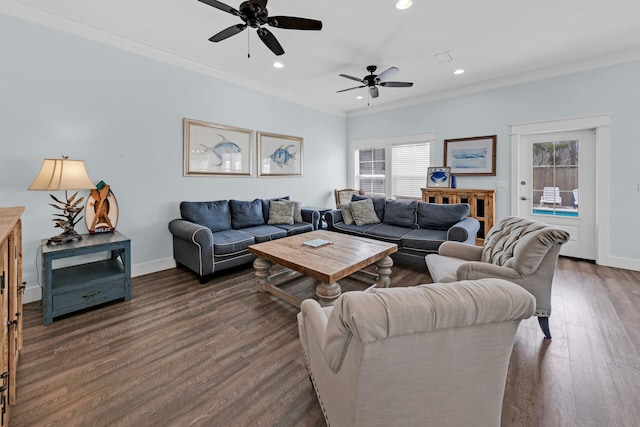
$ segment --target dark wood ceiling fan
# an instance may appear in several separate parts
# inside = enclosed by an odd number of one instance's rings
[[[276,55],[283,55],[285,51],[271,31],[264,27],[268,25],[275,28],[299,30],[322,30],[322,22],[317,20],[296,17],[284,16],[276,16],[270,17],[266,7],[269,0],[253,0],[243,1],[237,9],[215,0],[198,0],[201,2],[238,17],[243,21],[243,23],[234,25],[223,30],[208,39],[213,42],[219,42],[239,33],[243,31],[248,27],[255,28],[259,37],[266,46]]]

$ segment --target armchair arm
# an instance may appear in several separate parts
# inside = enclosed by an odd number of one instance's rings
[[[475,245],[475,239],[477,235],[480,225],[479,221],[475,218],[467,217],[462,220],[454,225],[448,230],[447,235],[447,240],[452,241],[464,242],[468,244]]]
[[[334,228],[334,224],[336,224],[340,222],[343,222],[342,213],[340,210],[332,210],[327,212],[326,212],[324,216],[325,221],[327,224],[327,229],[331,232]]]
[[[482,247],[474,246],[464,243],[452,241],[444,241],[440,246],[438,251],[439,255],[457,258],[469,261],[480,261],[483,248]]]
[[[506,280],[515,280],[522,279],[522,275],[512,268],[499,266],[494,264],[476,261],[472,261],[463,264],[459,266],[456,273],[458,280],[466,280],[486,278],[498,278]]]

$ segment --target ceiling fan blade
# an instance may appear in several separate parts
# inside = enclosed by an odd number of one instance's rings
[[[273,27],[285,29],[304,30],[322,30],[322,22],[317,20],[311,19],[294,17],[284,16],[276,16],[268,18],[268,24]]]
[[[352,90],[367,87],[364,85],[360,86],[350,88],[337,91],[336,93],[338,93]]]
[[[208,5],[236,16],[240,16],[241,14],[240,12],[232,7],[218,1],[214,0],[198,0],[201,2]]]
[[[359,78],[354,77],[344,74],[339,74],[339,76],[356,81],[361,82],[359,83],[364,83],[364,80]]]
[[[376,80],[378,82],[382,82],[396,74],[399,70],[398,68],[394,67],[390,67],[390,68],[377,75]]]
[[[285,53],[282,47],[273,34],[266,28],[260,27],[257,31],[258,35],[263,42],[275,55],[279,56]]]
[[[390,87],[409,87],[413,86],[413,83],[407,82],[383,82],[378,84],[381,86]]]
[[[244,30],[248,26],[245,24],[238,24],[227,28],[216,34],[208,40],[214,42],[219,42],[239,33]]]
[[[369,87],[369,91],[372,98],[377,98],[379,94],[378,88],[375,86],[371,86],[373,87]]]
[[[266,9],[267,4],[268,0],[248,0],[251,5],[254,11],[258,12],[261,11],[265,11]]]

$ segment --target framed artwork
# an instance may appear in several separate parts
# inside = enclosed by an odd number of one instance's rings
[[[429,167],[427,177],[427,187],[441,187],[448,188],[450,185],[450,181],[451,175],[449,167]]]
[[[231,176],[252,176],[252,159],[253,131],[245,129],[184,118],[184,176],[226,175]]]
[[[496,176],[496,147],[497,135],[485,136],[444,140],[444,165],[450,167],[451,174],[460,175],[477,175]]]
[[[264,132],[257,132],[258,150],[258,176],[290,176],[297,175],[302,176],[303,172],[303,138],[276,134]]]

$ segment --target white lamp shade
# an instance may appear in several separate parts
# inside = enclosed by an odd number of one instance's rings
[[[72,190],[92,189],[96,186],[89,177],[83,160],[72,160],[65,158],[59,159],[44,159],[40,170],[37,176],[33,182],[28,188],[28,190],[40,190],[44,191],[67,190]]]

